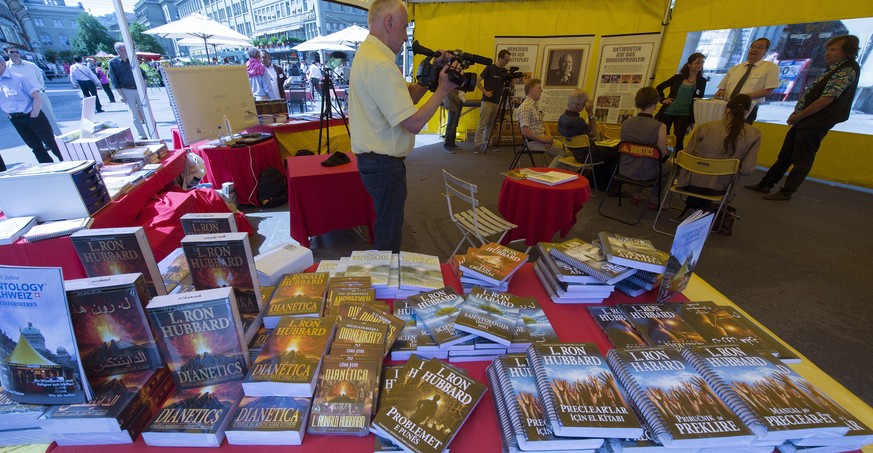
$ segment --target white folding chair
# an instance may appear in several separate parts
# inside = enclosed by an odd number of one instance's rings
[[[489,243],[488,237],[498,235],[500,237],[494,242],[499,242],[507,232],[517,226],[507,221],[497,214],[482,206],[476,198],[478,189],[476,185],[462,180],[443,170],[445,185],[445,191],[450,217],[453,222],[464,235],[451,254],[454,255],[466,240],[471,246],[476,247]],[[471,206],[468,210],[456,211],[452,201],[453,196],[458,199],[457,203]],[[479,240],[481,244],[474,243],[471,236]]]

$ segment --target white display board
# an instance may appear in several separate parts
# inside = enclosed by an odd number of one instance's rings
[[[188,145],[202,140],[218,138],[218,127],[222,127],[223,135],[239,132],[258,124],[256,109],[245,66],[189,66],[162,68],[169,98],[184,144]],[[233,130],[225,130],[228,122]]]
[[[594,97],[594,116],[598,122],[609,123],[620,123],[636,114],[634,99],[637,91],[644,86],[649,86],[649,82],[654,66],[660,39],[660,33],[647,33],[630,35],[602,36],[600,43],[600,55]]]

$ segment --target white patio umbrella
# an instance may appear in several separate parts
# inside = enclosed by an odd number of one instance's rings
[[[206,46],[211,46],[214,54],[218,54],[218,49],[233,48],[245,48],[253,46],[251,40],[242,41],[218,38],[207,38]],[[198,38],[191,37],[180,39],[175,43],[180,46],[202,48],[207,51],[207,59],[208,57],[208,47],[204,46],[203,40]]]
[[[203,15],[198,13],[194,13],[184,18],[146,31],[144,33],[165,38],[198,38],[203,40],[203,45],[207,46],[209,38],[230,40],[244,42],[250,42],[249,38],[222,24],[214,21]],[[207,59],[209,59],[209,53],[207,47]]]
[[[369,33],[368,29],[356,25],[352,25],[342,30],[332,33],[321,38],[322,42],[330,43],[347,44],[357,45],[365,40]]]
[[[315,51],[319,50],[342,51],[354,51],[355,49],[345,45],[334,43],[315,41],[319,38],[315,38],[293,47],[293,49],[300,51]]]

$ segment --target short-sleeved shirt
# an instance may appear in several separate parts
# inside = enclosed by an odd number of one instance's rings
[[[77,63],[70,67],[70,73],[71,81],[76,84],[81,81],[91,81],[100,86],[99,80],[96,75],[87,65],[81,63]]]
[[[558,131],[561,136],[570,138],[581,135],[588,135],[591,131],[591,126],[580,116],[580,112],[567,110],[558,118]]]
[[[538,105],[538,101],[535,101],[529,97],[526,97],[522,103],[521,103],[516,112],[520,128],[529,127],[534,134],[541,136],[545,134],[545,128],[543,120],[543,114]]]
[[[484,69],[480,76],[482,79],[482,84],[485,89],[492,92],[493,96],[489,97],[483,94],[482,100],[487,102],[498,103],[502,94],[503,82],[503,77],[506,72],[506,69],[500,67],[495,64],[491,64]]]
[[[314,64],[309,66],[308,72],[308,76],[311,78],[315,78],[319,79],[322,78],[322,72],[320,68],[316,65]]]
[[[8,114],[15,113],[31,113],[33,106],[33,100],[32,93],[38,90],[26,79],[20,75],[6,70],[0,77],[0,110]]]
[[[747,94],[764,89],[777,88],[779,85],[779,69],[777,65],[768,61],[762,60],[753,64],[753,67],[746,81],[740,90],[740,94]],[[739,82],[745,73],[747,69],[748,62],[744,62],[730,68],[725,76],[719,84],[717,89],[724,89],[726,97],[731,95],[735,87]],[[752,99],[759,103],[765,99],[763,98]]]
[[[858,75],[854,68],[850,66],[846,66],[831,77],[826,84],[821,97],[829,97],[838,98],[843,92],[855,79]],[[807,92],[818,84],[822,78],[844,63],[847,59],[843,59],[828,66],[825,70],[823,74],[818,77],[811,83],[807,85],[800,97],[795,107],[795,112],[800,112],[808,106],[804,104]]]
[[[16,64],[11,60],[7,62],[7,70],[19,74],[27,80],[33,86],[38,90],[45,90],[44,74],[42,70],[34,63],[22,59],[20,64]]]
[[[395,55],[386,45],[370,34],[359,47],[352,65],[349,87],[349,125],[351,136],[352,151],[357,154],[372,152],[395,157],[405,157],[413,150],[416,136],[402,127],[400,123],[414,114],[416,110],[401,72],[395,63]]]

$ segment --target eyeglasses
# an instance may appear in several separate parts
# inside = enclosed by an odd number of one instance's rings
[[[17,50],[8,50],[7,53],[12,54],[18,54],[21,53]]]

